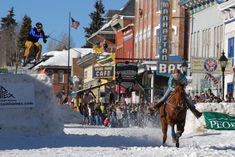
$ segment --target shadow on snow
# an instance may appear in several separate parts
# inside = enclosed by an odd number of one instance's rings
[[[1,137],[0,148],[0,150],[22,149],[30,149],[51,148],[73,147],[115,147],[119,148],[128,147],[153,147],[160,146],[161,142],[156,139],[152,140],[149,140],[145,138],[142,139],[134,137],[114,136],[106,136],[92,135],[94,136],[88,135],[77,135],[69,134],[71,135],[51,136],[29,137]]]

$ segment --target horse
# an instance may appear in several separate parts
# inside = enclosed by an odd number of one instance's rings
[[[160,119],[162,127],[163,139],[163,146],[165,143],[167,138],[167,134],[168,126],[169,124],[171,127],[171,132],[173,143],[175,143],[176,147],[179,147],[179,138],[182,134],[184,131],[185,122],[186,118],[187,107],[183,99],[184,89],[185,88],[181,85],[174,84],[175,90],[175,91],[170,94],[166,101],[160,108]],[[177,126],[177,132],[175,132],[175,126]]]

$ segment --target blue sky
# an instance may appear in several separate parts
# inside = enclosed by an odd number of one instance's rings
[[[0,0],[0,17],[4,17],[8,14],[8,10],[14,6],[15,18],[17,22],[21,22],[26,13],[32,20],[32,25],[39,21],[43,23],[45,33],[48,34],[52,33],[51,37],[58,39],[61,35],[62,32],[68,33],[69,12],[71,12],[71,17],[72,17],[80,22],[80,27],[76,30],[71,28],[71,37],[75,43],[75,47],[81,47],[85,42],[84,31],[83,27],[88,26],[91,21],[89,16],[89,12],[90,13],[94,11],[94,4],[96,0],[38,0],[40,1],[34,0]],[[103,0],[104,6],[106,11],[110,9],[121,9],[125,5],[128,0]],[[46,45],[43,44],[44,50],[45,52]]]

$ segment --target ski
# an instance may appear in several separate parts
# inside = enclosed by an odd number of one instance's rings
[[[43,57],[39,60],[40,61],[36,63],[29,67],[28,70],[31,70],[32,69],[39,64],[43,62],[44,62],[50,58],[54,56],[55,55],[46,55],[42,56]]]

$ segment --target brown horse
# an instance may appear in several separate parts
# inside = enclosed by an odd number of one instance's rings
[[[183,86],[175,84],[175,91],[171,93],[167,100],[166,100],[165,104],[160,107],[160,118],[162,127],[163,139],[163,145],[165,144],[167,137],[167,133],[168,125],[172,126],[171,127],[171,133],[173,141],[176,145],[176,147],[179,147],[179,138],[182,134],[184,132],[184,128],[186,116],[187,109],[186,105],[183,100],[184,88]],[[177,132],[175,132],[175,124],[177,127]]]

